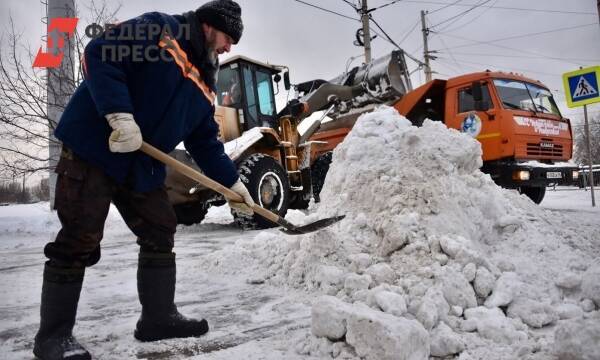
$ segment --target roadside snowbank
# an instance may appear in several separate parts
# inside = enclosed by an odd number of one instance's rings
[[[2,221],[0,224],[0,233],[5,235],[17,233],[22,234],[37,234],[52,231],[56,231],[60,228],[56,219],[56,215],[51,212],[48,202],[40,202],[35,204],[16,204],[0,208],[0,214]]]
[[[4,207],[0,207],[0,235],[13,235],[18,234],[19,236],[28,235],[50,234],[55,233],[60,229],[60,222],[58,221],[56,212],[51,211],[50,206],[48,202],[40,202],[32,204],[15,204]],[[106,228],[119,227],[123,222],[113,204],[107,217]]]
[[[251,241],[243,240],[205,258],[205,265],[215,271],[234,274],[246,274],[251,283],[267,282],[278,285],[303,289],[324,296],[315,301],[312,312],[312,335],[298,341],[296,348],[299,353],[339,358],[394,359],[424,359],[459,354],[460,359],[490,358],[499,359],[542,359],[563,354],[568,358],[593,358],[597,352],[597,337],[600,325],[600,266],[598,262],[600,246],[595,238],[580,236],[576,229],[569,228],[563,216],[543,210],[519,193],[498,188],[489,177],[478,170],[481,165],[481,150],[478,141],[429,120],[420,128],[413,127],[392,108],[382,107],[378,111],[362,116],[344,142],[336,148],[317,211],[304,220],[345,214],[346,218],[338,224],[312,234],[293,237],[271,232],[260,233]],[[587,335],[582,338],[571,335],[579,331]]]

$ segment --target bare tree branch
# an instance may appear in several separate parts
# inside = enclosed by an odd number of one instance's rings
[[[575,145],[574,158],[579,164],[589,165],[589,158],[587,148],[587,137],[584,124],[575,125],[574,138]],[[591,147],[591,157],[594,164],[600,164],[600,115],[598,115],[589,120],[589,127]]]
[[[22,39],[22,33],[17,30],[13,20],[10,16],[5,30],[0,38],[0,181],[5,180],[12,181],[16,178],[30,175],[37,172],[49,170],[49,157],[48,146],[58,142],[50,137],[56,126],[47,110],[51,108],[62,112],[65,108],[64,104],[84,78],[81,61],[86,44],[90,39],[77,30],[73,38],[65,39],[73,44],[74,51],[66,53],[64,61],[70,61],[74,66],[55,69],[34,69],[31,65],[36,54]],[[104,24],[113,23],[122,3],[108,7],[105,0],[92,0],[84,6],[86,13],[86,20],[80,23],[80,28],[92,23]],[[48,74],[62,80],[48,84]],[[73,9],[74,15],[81,18],[78,9]]]

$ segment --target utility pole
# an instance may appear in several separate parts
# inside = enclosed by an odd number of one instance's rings
[[[26,197],[26,174],[24,171],[23,176],[22,183],[21,200],[24,204],[28,199]]]
[[[425,11],[421,10],[421,16],[422,28],[424,48],[424,63],[425,61],[424,70],[427,83],[432,80],[432,73],[430,65],[430,56],[428,48],[428,35],[429,31],[426,25],[425,16]]]
[[[592,207],[595,207],[594,181],[593,168],[593,161],[591,149],[591,144],[588,117],[587,105],[584,105],[584,118],[585,122],[586,144],[587,152],[589,160],[589,179],[591,194],[592,203]],[[585,172],[583,175],[585,176]]]
[[[599,24],[600,22],[600,0],[597,0],[597,8],[599,19]]]
[[[367,0],[362,0],[361,12],[361,16],[363,33],[363,37],[365,56],[365,63],[371,63],[371,40],[369,24],[369,13],[367,4]]]
[[[52,39],[52,45],[54,46],[47,51],[57,55],[61,50],[64,54],[63,59],[59,68],[47,68],[47,109],[49,120],[49,166],[50,170],[49,177],[50,203],[51,209],[53,209],[55,194],[55,188],[57,177],[54,171],[60,156],[60,146],[59,141],[55,138],[53,133],[55,128],[70,97],[73,93],[75,89],[74,80],[74,42],[64,34],[55,32],[48,34],[48,40]],[[47,15],[48,25],[55,18],[62,18],[75,17],[75,11],[74,0],[48,0],[47,5]],[[62,36],[64,39],[64,47],[60,50],[58,47]]]

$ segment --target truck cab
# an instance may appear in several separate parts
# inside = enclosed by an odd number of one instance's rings
[[[566,162],[572,157],[572,130],[570,121],[562,116],[549,90],[540,82],[518,74],[487,71],[469,74],[446,80],[434,80],[416,89],[398,102],[395,107],[417,125],[426,118],[443,121],[447,126],[463,132],[476,139],[481,143],[484,163],[482,170],[490,175],[496,183],[507,188],[516,188],[530,197],[534,202],[539,203],[543,199],[546,186],[554,184],[572,184],[577,174],[575,166]]]

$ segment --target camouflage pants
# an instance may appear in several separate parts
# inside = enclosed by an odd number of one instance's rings
[[[170,253],[174,245],[174,236],[176,229],[176,217],[164,188],[144,193],[134,192],[125,185],[118,184],[100,169],[80,159],[67,148],[63,148],[62,154],[56,169],[58,175],[55,196],[55,205],[62,227],[54,241],[47,244],[44,250],[45,255],[50,259],[50,264],[59,267],[82,267],[95,265],[100,260],[100,243],[103,237],[105,220],[112,200],[130,230],[137,236],[137,241],[143,252],[160,252]]]

